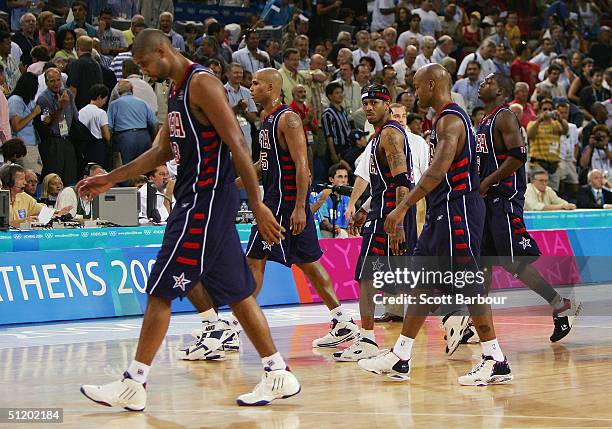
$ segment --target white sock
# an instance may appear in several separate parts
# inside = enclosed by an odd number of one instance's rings
[[[497,338],[489,341],[481,342],[484,356],[490,356],[497,361],[501,362],[505,360],[505,358],[498,343]]]
[[[400,335],[395,344],[392,350],[401,360],[410,360],[411,356],[412,347],[415,340],[412,338],[402,335]]]
[[[335,319],[340,322],[348,322],[351,320],[347,313],[346,313],[342,307],[342,305],[339,305],[339,306],[331,310],[330,309],[330,313],[331,319]]]
[[[560,294],[557,294],[556,296],[550,303],[554,310],[559,310],[564,307],[565,303],[563,299]]]
[[[272,370],[285,370],[287,366],[283,358],[279,352],[278,352],[270,356],[262,358],[262,363],[264,368],[269,368]]]
[[[369,330],[361,329],[360,332],[362,338],[366,338],[374,342],[376,342],[375,339],[375,335],[374,330]]]
[[[211,322],[211,323],[215,322],[219,320],[218,315],[214,308],[210,308],[212,309],[207,310],[204,312],[198,313],[203,323],[204,322]]]
[[[148,374],[150,369],[150,366],[137,361],[133,360],[127,370],[127,372],[132,379],[142,384],[146,383]]]
[[[225,320],[227,320],[234,329],[240,332],[243,330],[241,325],[235,316],[231,312],[226,315]]]

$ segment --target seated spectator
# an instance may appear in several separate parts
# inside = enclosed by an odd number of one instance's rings
[[[430,36],[424,36],[421,45],[422,52],[416,58],[414,66],[417,70],[421,67],[425,65],[430,63],[435,62],[432,56],[434,51],[436,47],[436,39]]]
[[[577,207],[584,209],[612,209],[612,192],[604,188],[604,177],[601,171],[593,168],[588,174],[588,185],[581,187],[577,194]]]
[[[64,187],[63,183],[61,179],[58,175],[54,173],[50,173],[44,177],[42,184],[41,195],[40,202],[49,206],[54,206],[58,196],[61,191]]]
[[[143,175],[140,175],[128,180],[128,185],[131,187],[135,187],[139,189],[145,185],[148,181],[147,176]]]
[[[347,231],[348,226],[348,222],[344,215],[350,199],[349,196],[339,195],[328,188],[319,193],[317,201],[310,205],[313,212],[317,212],[322,205],[326,205],[327,216],[320,219],[321,236],[328,238],[332,237],[343,238],[347,238],[349,235]],[[328,180],[332,186],[346,186],[348,183],[348,170],[341,164],[338,163],[331,166],[328,172]]]
[[[57,44],[58,50],[53,58],[77,59],[75,48],[76,44],[77,37],[74,30],[68,29],[63,29],[58,32],[57,39]]]
[[[479,88],[482,81],[479,77],[481,66],[477,61],[470,61],[466,69],[466,77],[462,79],[458,79],[452,87],[452,91],[461,95],[466,105],[466,111],[471,112],[477,107],[481,107],[483,104],[478,95]]]
[[[69,186],[64,188],[57,197],[55,208],[64,212],[69,213],[76,219],[91,219],[91,201],[77,195],[75,187]],[[94,163],[87,164],[83,173],[83,178],[96,176],[107,173],[102,166]]]
[[[565,210],[572,210],[576,209],[576,205],[569,203],[565,200],[559,197],[554,190],[548,187],[548,173],[542,169],[537,169],[531,172],[531,182],[527,186],[525,194],[525,203],[524,207],[526,211],[542,211]]]
[[[258,48],[260,37],[256,31],[252,30],[246,32],[245,39],[245,47],[237,51],[232,54],[232,60],[242,65],[244,70],[248,71],[253,74],[260,69],[270,66],[270,58],[266,52]],[[299,62],[299,54],[297,50],[295,51],[298,55],[298,64]]]
[[[24,190],[27,194],[37,199],[37,194],[38,176],[33,170],[29,169],[25,169],[25,176],[26,184]]]
[[[592,113],[592,118],[582,129],[581,138],[582,148],[586,147],[589,143],[590,136],[596,126],[601,125],[606,125],[608,117],[608,113],[606,107],[601,103],[597,102],[592,105],[590,109]]]
[[[580,166],[587,171],[598,170],[612,174],[612,143],[610,140],[610,132],[605,124],[601,124],[594,127],[589,137],[588,145],[583,150],[580,159]]]
[[[18,138],[14,138],[6,141],[0,148],[0,152],[6,164],[16,163],[20,165],[23,163],[23,159],[27,153],[27,149],[22,139]]]
[[[432,60],[437,63],[443,65],[444,59],[449,58],[449,55],[454,51],[455,47],[453,39],[447,35],[442,35],[437,41],[437,46],[434,51],[432,55]],[[454,72],[450,74],[454,76]]]
[[[414,113],[410,113],[407,117],[407,123],[408,127],[412,133],[418,136],[422,137],[423,133],[422,132],[422,126],[423,118],[419,115]]]
[[[421,21],[421,17],[417,14],[412,14],[410,17],[409,29],[405,31],[400,33],[398,37],[398,45],[404,49],[409,45],[410,45],[412,41],[416,41],[420,45],[424,36],[421,32],[420,27]]]
[[[574,73],[576,76],[570,85],[568,92],[568,96],[571,101],[576,104],[580,104],[580,91],[590,85],[591,73],[594,66],[593,58],[586,58],[578,63],[577,60],[573,62],[576,63],[579,68],[574,68]]]
[[[477,10],[470,13],[468,25],[464,26],[458,30],[459,39],[462,44],[462,54],[463,56],[474,53],[478,49],[484,38],[483,31],[480,24],[481,19],[481,15]]]
[[[135,38],[142,30],[146,28],[145,20],[142,15],[137,14],[132,16],[131,20],[131,24],[129,29],[123,32],[125,40],[128,46],[132,45]]]
[[[121,31],[112,27],[113,19],[113,12],[111,8],[107,7],[100,11],[99,15],[98,32],[98,36],[100,43],[100,48],[99,50],[101,55],[105,55],[114,56],[122,52],[127,51],[128,46],[126,42],[122,31]]]
[[[533,93],[531,99],[532,103],[537,101],[537,97],[544,91],[549,93],[552,98],[567,98],[567,94],[565,88],[560,84],[559,79],[563,70],[558,64],[551,64],[547,70],[547,78],[536,85],[536,89]]]
[[[31,52],[32,64],[27,68],[27,72],[33,73],[34,75],[38,76],[43,73],[43,69],[45,64],[50,60],[49,53],[46,47],[39,45],[32,48]]]
[[[370,49],[370,45],[371,37],[369,32],[362,30],[357,33],[356,37],[356,41],[357,49],[353,51],[353,65],[356,66],[360,64],[362,57],[368,57],[374,60],[375,66],[371,71],[373,73],[378,73],[382,72],[383,67],[381,59],[378,53]]]
[[[497,69],[492,59],[495,55],[496,51],[496,44],[490,40],[485,40],[477,51],[464,57],[457,72],[457,78],[460,79],[466,76],[467,65],[473,61],[477,61],[481,65],[479,79],[484,81],[484,80],[488,75],[497,71]]]
[[[83,146],[83,155],[85,163],[93,162],[102,165],[107,165],[107,161],[109,157],[109,152],[108,148],[110,144],[111,135],[107,113],[102,109],[106,104],[109,92],[107,87],[102,84],[95,84],[89,89],[90,99],[90,103],[79,111],[79,120],[89,131],[90,135]]]
[[[608,100],[612,95],[611,91],[603,87],[603,69],[597,68],[593,68],[591,74],[591,85],[584,88],[580,91],[580,106],[585,113],[585,117],[590,118],[591,108],[596,102],[602,102]]]
[[[120,153],[122,163],[126,164],[139,156],[151,147],[151,142],[157,131],[157,119],[151,108],[143,101],[134,96],[132,84],[126,80],[121,80],[118,85],[118,92],[121,97],[109,104],[108,113],[109,126],[112,131],[112,146],[114,151]]]
[[[391,27],[387,27],[382,34],[383,39],[387,42],[388,52],[391,58],[391,65],[403,57],[403,48],[397,44],[397,32],[395,28]]]
[[[54,29],[55,27],[55,19],[52,13],[48,11],[44,11],[38,15],[37,20],[38,35],[37,37],[39,44],[47,48],[49,56],[54,56],[56,51],[57,51],[55,33]]]
[[[159,27],[161,31],[169,37],[174,48],[181,52],[185,52],[185,43],[183,37],[175,31],[173,29],[173,22],[174,18],[171,12],[162,12],[159,17]]]
[[[146,174],[147,180],[148,181],[153,184],[156,194],[156,209],[159,214],[159,222],[166,222],[171,210],[171,206],[167,200],[172,200],[167,195],[166,191],[171,180],[166,165],[161,165]],[[139,217],[143,219],[147,219],[147,186],[142,186],[138,191],[140,198],[140,212]]]
[[[542,44],[539,49],[540,51],[537,55],[532,58],[530,62],[535,64],[539,66],[540,70],[543,70],[549,67],[551,60],[558,55],[553,51],[553,46],[552,42],[550,38],[545,38],[542,40]]]

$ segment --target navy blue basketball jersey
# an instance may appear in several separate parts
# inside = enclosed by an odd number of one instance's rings
[[[377,151],[380,143],[380,138],[383,130],[387,128],[391,128],[401,133],[403,137],[403,150],[406,158],[411,185],[410,189],[414,187],[413,171],[410,151],[407,136],[402,126],[398,122],[389,120],[385,123],[372,139],[369,168],[370,168],[371,204],[366,224],[364,226],[364,232],[369,232],[377,229],[381,230],[385,222],[373,222],[377,220],[383,221],[386,217],[396,206],[396,186],[393,182],[393,176],[389,167],[386,162],[380,162]],[[376,223],[380,227],[375,227]]]
[[[430,149],[430,164],[433,158],[437,144],[436,130],[438,122],[443,116],[451,114],[459,116],[463,120],[466,138],[462,151],[454,160],[441,183],[428,194],[428,209],[433,208],[445,202],[457,199],[472,192],[478,192],[480,184],[478,173],[478,169],[476,151],[476,140],[471,125],[471,121],[469,116],[457,103],[449,103],[442,110],[436,119],[433,125],[429,141]]]
[[[168,97],[168,118],[170,142],[178,167],[177,178],[174,190],[174,195],[177,201],[198,193],[220,188],[225,184],[235,182],[235,176],[231,160],[229,147],[222,142],[214,126],[201,124],[192,113],[189,107],[190,83],[193,77],[198,74],[207,73],[212,75],[211,71],[198,64],[191,64],[185,71],[185,75],[180,87],[172,85]]]
[[[286,105],[280,105],[266,116],[261,123],[259,134],[260,152],[260,162],[264,192],[263,203],[277,215],[282,212],[292,211],[295,205],[297,193],[296,176],[296,167],[288,151],[281,147],[278,132],[278,125],[281,115],[288,111],[293,111]]]
[[[497,107],[490,114],[483,118],[478,127],[476,138],[477,141],[476,148],[477,155],[479,159],[479,172],[481,180],[494,173],[509,155],[505,147],[499,148],[495,148],[494,141],[494,136],[496,120],[500,112],[506,111],[512,113],[505,104]],[[516,202],[522,206],[524,202],[524,196],[526,188],[526,174],[524,164],[516,172],[490,187],[489,192],[491,195],[500,196]],[[520,131],[520,124],[517,118],[516,125]]]

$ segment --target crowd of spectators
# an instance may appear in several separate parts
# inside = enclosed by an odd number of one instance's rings
[[[200,17],[200,22],[175,23],[173,1],[45,1],[8,1],[8,20],[0,20],[0,133],[2,162],[23,165],[24,181],[40,183],[33,195],[49,204],[57,201],[57,187],[74,185],[89,162],[106,171],[135,158],[148,149],[167,113],[167,93],[170,82],[153,82],[143,75],[131,56],[131,44],[139,32],[148,27],[158,28],[167,35],[175,49],[194,61],[209,67],[223,83],[254,160],[259,156],[257,132],[260,107],[253,102],[249,90],[252,74],[265,67],[278,68],[283,78],[283,98],[303,119],[313,183],[353,183],[367,143],[374,133],[361,108],[360,89],[372,81],[388,86],[411,141],[426,141],[435,119],[435,111],[419,107],[412,82],[416,69],[433,61],[442,65],[453,75],[452,97],[470,114],[475,128],[485,114],[477,90],[488,73],[501,73],[513,78],[515,99],[507,101],[522,128],[528,151],[529,185],[526,210],[569,210],[577,207],[608,208],[612,174],[612,144],[609,137],[612,124],[611,12],[607,1],[526,1],[378,0],[369,1],[329,0],[208,1],[222,6],[258,8],[259,12],[240,23],[223,22],[211,17]],[[327,207],[328,232],[342,234],[342,224],[327,202],[328,191],[313,196],[313,201]],[[113,20],[130,21],[129,29],[119,30]],[[169,164],[168,177],[176,175],[176,165]]]

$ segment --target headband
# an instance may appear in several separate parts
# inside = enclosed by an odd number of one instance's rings
[[[367,91],[369,92],[364,92],[361,96],[361,100],[363,101],[367,99],[376,99],[381,100],[387,102],[387,101],[391,101],[391,99],[390,95],[383,92],[377,91]]]

